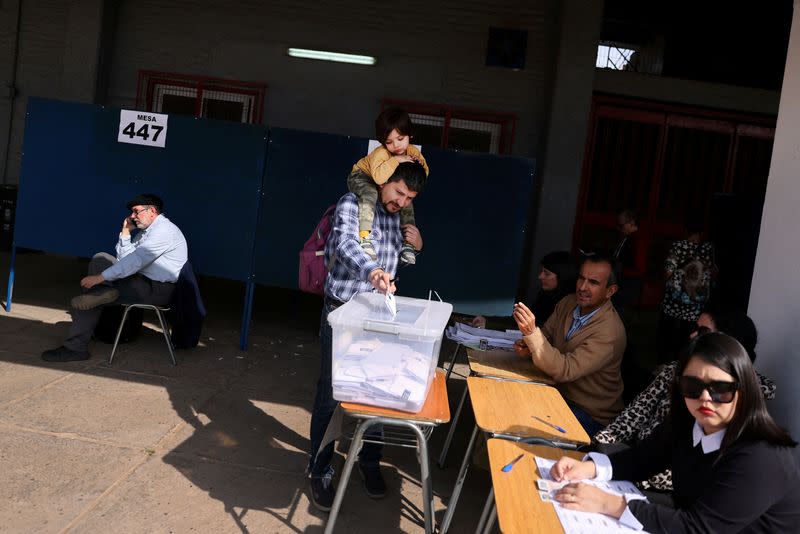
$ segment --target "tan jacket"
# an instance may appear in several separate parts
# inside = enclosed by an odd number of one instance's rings
[[[369,154],[365,157],[359,160],[353,167],[353,171],[360,170],[372,178],[375,183],[379,185],[386,183],[396,170],[399,164],[398,160],[382,145],[376,148]],[[429,169],[425,160],[420,151],[414,146],[409,144],[405,155],[416,157],[425,169],[426,177],[429,173]]]
[[[570,294],[561,300],[546,323],[524,339],[532,354],[533,363],[557,382],[562,395],[579,406],[598,422],[608,424],[624,407],[622,399],[623,384],[621,374],[621,363],[626,344],[626,334],[624,326],[611,302],[606,302],[592,318],[567,341],[565,337],[572,324],[572,314],[577,305],[576,295]]]

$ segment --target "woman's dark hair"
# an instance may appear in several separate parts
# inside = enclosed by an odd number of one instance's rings
[[[673,420],[673,428],[685,428],[693,419],[687,408],[677,385],[689,361],[693,358],[699,358],[731,375],[739,385],[734,413],[728,426],[720,448],[720,455],[724,454],[728,447],[738,441],[765,441],[772,445],[794,447],[798,445],[785,430],[778,426],[767,411],[766,404],[750,359],[744,347],[734,338],[720,331],[699,336],[693,340],[680,360],[676,373],[673,388],[671,412]]]
[[[757,330],[752,320],[743,312],[739,310],[719,310],[707,309],[702,313],[707,313],[712,319],[717,331],[725,333],[733,337],[741,344],[748,354],[752,363],[756,360],[756,355],[755,349],[758,338]]]
[[[563,296],[575,292],[577,273],[577,265],[571,254],[567,251],[555,251],[547,254],[543,257],[540,263],[542,267],[556,274],[558,281],[556,291]]]
[[[705,222],[705,213],[693,209],[689,209],[684,216],[684,226],[687,236],[690,236],[696,234],[702,234],[705,230],[706,227]]]
[[[376,138],[381,144],[385,144],[386,140],[391,132],[396,129],[401,135],[412,136],[412,123],[410,117],[406,111],[398,107],[393,106],[385,109],[377,116],[375,123],[375,130]]]

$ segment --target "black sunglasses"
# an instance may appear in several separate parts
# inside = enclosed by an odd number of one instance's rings
[[[704,390],[708,391],[712,401],[719,403],[729,403],[733,401],[736,392],[739,386],[738,382],[720,381],[715,381],[705,382],[695,377],[689,376],[682,376],[679,381],[679,385],[680,391],[683,397],[691,399],[699,399]]]

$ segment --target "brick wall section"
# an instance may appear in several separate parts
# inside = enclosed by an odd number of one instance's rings
[[[16,85],[17,89],[17,97],[13,105],[13,116],[11,140],[6,178],[8,183],[18,183],[18,179],[27,96],[36,96],[62,98],[62,77],[67,21],[70,4],[70,0],[47,0],[27,1],[23,0]],[[10,67],[13,62],[13,42],[6,43],[4,38],[0,50],[0,65],[3,65],[1,85],[6,85],[11,79]],[[13,31],[16,23],[15,16],[2,16],[0,24],[4,30],[0,34],[8,36],[7,39],[13,39]],[[7,116],[0,112],[0,152],[4,149],[8,125]],[[11,2],[3,2],[2,15],[6,13],[6,4]]]
[[[26,100],[29,95],[94,102],[98,68],[96,48],[101,31],[113,33],[114,49],[102,51],[109,55],[107,104],[131,108],[134,102],[137,69],[150,69],[264,82],[269,85],[264,118],[271,125],[369,137],[382,97],[400,98],[515,113],[518,117],[514,153],[531,156],[541,152],[555,51],[558,11],[557,0],[504,0],[492,3],[474,0],[408,1],[399,9],[364,1],[342,0],[328,2],[277,0],[115,0],[117,15],[101,29],[103,0],[21,0],[23,10],[17,88],[7,182],[17,183]],[[527,67],[520,72],[484,66],[489,26],[528,29]],[[290,45],[375,55],[379,64],[371,68],[288,58],[285,51]],[[14,16],[16,1],[0,0],[0,86],[10,78]],[[3,147],[8,120],[2,112],[10,106],[0,98],[0,143]]]
[[[554,53],[556,4],[553,0],[509,0],[489,2],[471,0],[430,2],[410,0],[394,11],[390,5],[350,0],[331,2],[277,0],[265,1],[231,1],[141,0],[124,2],[120,5],[109,92],[112,105],[133,106],[137,69],[150,69],[264,82],[269,85],[264,119],[271,125],[353,135],[369,135],[383,96],[510,112],[518,115],[515,153],[533,155],[540,148]],[[488,31],[491,26],[528,29],[527,67],[520,72],[484,66]],[[376,55],[379,64],[369,67],[288,58],[285,50],[291,46]]]

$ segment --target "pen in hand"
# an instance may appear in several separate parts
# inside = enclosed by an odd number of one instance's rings
[[[536,416],[531,417],[549,426],[562,433],[566,433],[567,431],[563,428],[550,422],[545,420],[540,417]]]

